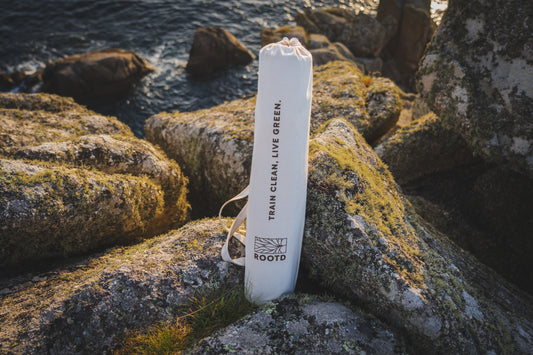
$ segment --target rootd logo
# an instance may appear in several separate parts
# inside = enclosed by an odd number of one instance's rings
[[[287,245],[287,238],[264,238],[255,236],[254,243],[254,259],[262,261],[283,261],[286,259]]]

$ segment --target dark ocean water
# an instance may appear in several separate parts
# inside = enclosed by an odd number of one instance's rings
[[[34,0],[0,0],[0,72],[19,70],[33,71],[44,66],[47,62],[69,55],[111,47],[118,47],[136,52],[156,67],[157,71],[144,78],[129,98],[111,105],[96,107],[97,111],[116,116],[131,127],[137,136],[144,136],[144,123],[147,118],[162,111],[190,111],[212,106],[256,91],[258,59],[249,65],[222,72],[207,80],[193,80],[184,72],[195,29],[200,26],[223,26],[236,36],[244,45],[257,55],[260,48],[260,31],[264,28],[272,28],[292,23],[293,16],[302,9],[342,6],[368,11],[376,8],[378,0],[321,0],[268,1],[252,0],[237,1],[193,0]]]

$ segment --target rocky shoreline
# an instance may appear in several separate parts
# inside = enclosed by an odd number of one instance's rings
[[[306,220],[299,278],[315,286],[308,289],[266,304],[240,320],[194,344],[185,353],[325,353],[469,353],[528,354],[533,349],[532,242],[533,174],[532,93],[526,83],[533,78],[526,37],[508,41],[505,32],[519,33],[525,24],[505,21],[514,14],[532,12],[532,4],[516,3],[515,7],[495,8],[483,0],[452,2],[429,46],[425,47],[433,30],[427,1],[381,1],[376,16],[352,13],[344,9],[322,9],[304,12],[296,16],[298,26],[264,30],[260,35],[264,45],[285,36],[296,36],[310,49],[315,60]],[[247,185],[251,162],[255,95],[194,112],[161,112],[146,121],[146,140],[135,138],[126,124],[94,112],[68,98],[50,94],[0,93],[0,267],[5,275],[0,281],[0,348],[2,353],[110,353],[118,350],[127,336],[179,318],[195,291],[243,286],[243,269],[220,260],[224,229],[213,217],[222,203]],[[118,50],[124,70],[115,67],[117,81],[124,96],[150,66],[133,55]],[[190,70],[196,74],[222,69],[211,65],[209,51],[220,47],[196,43],[195,55],[206,49]],[[239,52],[246,52],[228,32],[211,27],[197,38],[226,37]],[[68,59],[54,66],[75,68],[80,59],[108,57],[105,52]],[[251,60],[253,55],[237,61],[227,53],[227,67]],[[407,94],[404,89],[417,85],[420,94]],[[498,46],[483,46],[482,38],[488,38]],[[87,90],[75,99],[95,98]],[[92,93],[108,93],[101,87],[92,87]],[[415,15],[424,20],[403,24]],[[372,36],[355,36],[373,28]],[[417,35],[406,36],[413,27]],[[412,23],[425,23],[422,30]],[[70,260],[57,267],[57,260]]]

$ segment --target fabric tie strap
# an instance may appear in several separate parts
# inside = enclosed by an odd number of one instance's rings
[[[247,187],[234,197],[224,203],[220,209],[219,214],[219,220],[222,225],[227,232],[227,237],[221,251],[221,256],[224,261],[231,262],[236,265],[243,266],[245,265],[245,257],[241,257],[233,259],[229,254],[228,245],[231,237],[235,237],[238,240],[243,244],[245,244],[245,236],[242,235],[236,232],[240,226],[244,223],[247,215],[247,208],[248,204],[246,203],[237,216],[229,229],[222,221],[222,212],[226,205],[230,203],[248,197],[249,187],[248,185]]]

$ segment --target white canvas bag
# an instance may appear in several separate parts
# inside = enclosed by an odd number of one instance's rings
[[[258,90],[255,114],[254,143],[249,190],[248,188],[226,203],[245,197],[249,193],[248,203],[238,215],[228,233],[228,237],[222,251],[223,259],[241,265],[245,264],[245,287],[247,298],[255,303],[262,303],[279,297],[294,290],[298,272],[305,216],[309,127],[312,93],[312,56],[295,38],[289,40],[285,37],[282,41],[265,46],[260,52]],[[245,243],[246,249],[246,258],[231,259],[228,252],[227,244],[232,235]],[[246,239],[235,232],[247,216]]]

